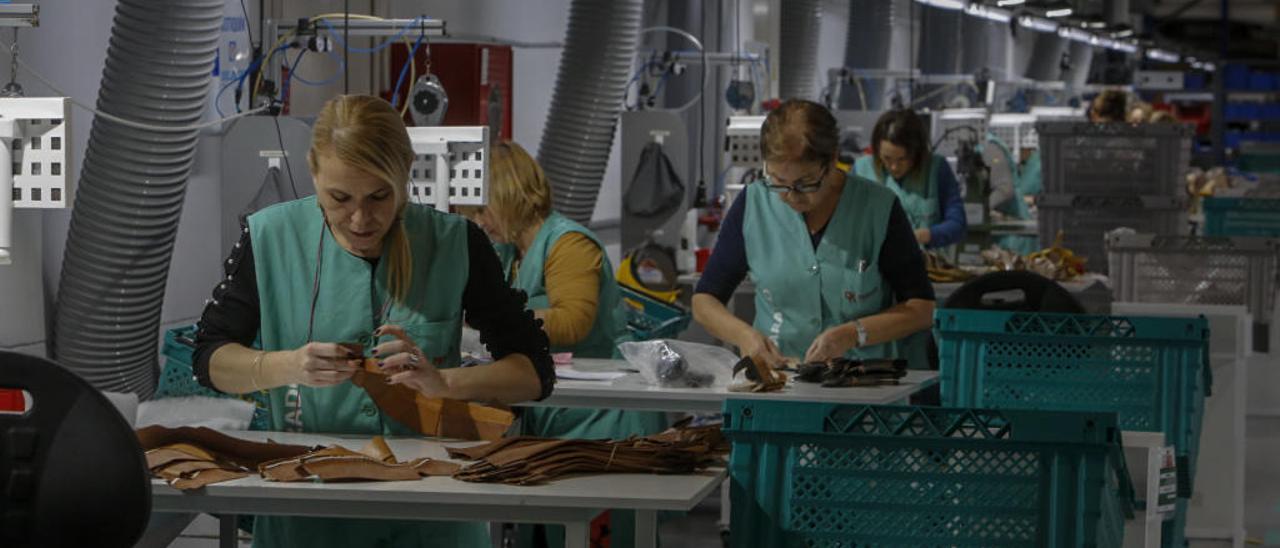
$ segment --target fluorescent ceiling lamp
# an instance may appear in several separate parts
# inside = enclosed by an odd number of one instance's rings
[[[1069,7],[1067,8],[1053,9],[1045,12],[1045,15],[1050,18],[1058,18],[1070,16],[1074,11]]]
[[[1135,33],[1133,29],[1124,29],[1113,34],[1113,37],[1118,38],[1126,38],[1131,36]]]
[[[990,8],[980,4],[970,4],[965,11],[969,15],[986,19],[1000,23],[1008,23],[1012,18],[1012,14],[1008,11],[995,8]]]
[[[1085,43],[1096,43],[1096,37],[1090,33],[1081,29],[1068,27],[1060,27],[1057,32],[1059,36],[1074,41]]]
[[[1026,0],[998,0],[997,5],[999,7],[1004,7],[1020,5],[1025,4]]]
[[[1086,23],[1086,27],[1093,29],[1101,29],[1106,27],[1106,22],[1102,21],[1092,21]]]
[[[961,10],[966,8],[967,2],[964,0],[917,0],[918,3],[942,9],[953,10]]]
[[[1159,49],[1150,49],[1145,52],[1146,57],[1151,60],[1169,63],[1178,63],[1181,59],[1177,53]]]
[[[1056,32],[1060,26],[1057,23],[1043,19],[1030,16],[1023,16],[1018,19],[1020,26],[1042,32]]]

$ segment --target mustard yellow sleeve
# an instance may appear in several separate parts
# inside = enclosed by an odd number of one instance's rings
[[[553,346],[572,346],[587,337],[595,322],[599,299],[600,273],[603,263],[603,250],[585,235],[574,232],[562,236],[551,247],[544,266],[544,280],[550,307],[545,311],[544,328]]]

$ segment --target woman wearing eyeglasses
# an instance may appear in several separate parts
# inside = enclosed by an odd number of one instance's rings
[[[407,202],[406,186],[414,154],[401,116],[384,100],[368,96],[341,96],[326,103],[315,122],[309,158],[317,195],[273,206],[253,214],[225,265],[226,278],[216,289],[200,320],[193,368],[203,384],[227,393],[268,392],[272,430],[371,435],[412,435],[416,433],[382,413],[364,390],[349,382],[365,356],[340,343],[362,342],[392,383],[402,384],[432,398],[511,403],[547,397],[555,381],[547,339],[524,306],[524,297],[505,282],[499,262],[482,230],[461,217]],[[477,523],[258,516],[254,528],[254,546],[489,546],[487,526]],[[458,368],[461,324],[464,320],[481,333],[496,361],[489,365]]]
[[[836,166],[839,134],[835,119],[825,107],[809,101],[789,100],[768,115],[760,133],[765,178],[749,185],[727,212],[715,247],[692,300],[694,318],[713,335],[736,346],[743,356],[755,356],[776,367],[795,360],[823,361],[839,357],[867,358],[899,357],[908,359],[912,368],[928,369],[923,336],[933,320],[934,294],[908,217],[893,192],[881,185],[843,171]],[[736,317],[724,305],[748,273],[755,285],[756,314],[752,325]]]
[[[967,220],[958,182],[947,161],[940,156],[933,155],[925,127],[919,116],[911,110],[901,109],[887,112],[879,118],[872,132],[872,154],[857,159],[853,171],[858,175],[886,186],[897,195],[913,227],[916,241],[927,249],[944,248],[958,243],[964,238],[967,228]]]

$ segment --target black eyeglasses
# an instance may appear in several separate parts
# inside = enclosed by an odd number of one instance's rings
[[[826,162],[820,175],[813,180],[805,181],[797,181],[790,185],[783,185],[775,184],[769,175],[767,169],[767,163],[765,164],[761,180],[769,190],[778,193],[792,192],[799,193],[811,193],[816,192],[820,188],[828,173],[831,166],[831,162]]]

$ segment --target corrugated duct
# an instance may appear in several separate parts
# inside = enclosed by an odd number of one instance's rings
[[[134,393],[146,400],[154,393],[157,374],[157,340],[162,304],[173,247],[198,134],[198,129],[140,129],[100,117],[94,119],[71,221],[60,283],[55,318],[53,353],[56,360],[103,390]],[[120,0],[117,6],[97,106],[103,112],[154,126],[186,127],[198,122],[206,111],[210,76],[220,40],[224,3],[220,0]]]

